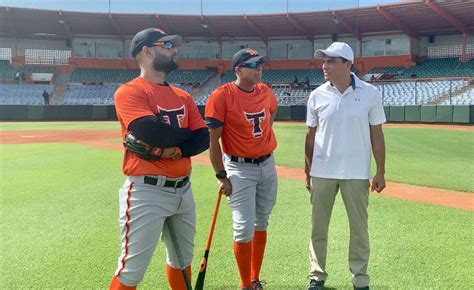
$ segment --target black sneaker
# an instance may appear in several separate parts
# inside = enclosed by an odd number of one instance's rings
[[[354,286],[354,290],[369,290],[369,286],[362,287],[358,287]]]
[[[256,280],[252,280],[252,290],[264,290],[263,285],[267,284],[266,283],[264,280],[260,280],[254,279]]]
[[[322,290],[324,289],[324,285],[325,281],[319,281],[311,279],[309,284],[307,290]]]

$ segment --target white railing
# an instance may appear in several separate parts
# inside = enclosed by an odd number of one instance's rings
[[[462,45],[448,45],[446,46],[438,46],[428,47],[428,53],[427,57],[432,59],[435,58],[441,58],[460,57],[462,54]],[[474,55],[474,44],[466,44],[466,54],[468,58],[472,58]]]
[[[69,64],[69,59],[71,56],[71,50],[60,50],[38,49],[25,49],[25,64],[43,64],[60,65],[64,65]]]

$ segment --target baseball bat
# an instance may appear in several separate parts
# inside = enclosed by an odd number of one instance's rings
[[[196,281],[195,290],[203,290],[205,277],[207,268],[207,263],[213,236],[215,225],[218,213],[220,203],[222,195],[219,191],[215,207],[211,224],[211,226],[208,237],[206,248],[205,250],[203,259],[199,273]]]
[[[183,277],[185,281],[186,287],[187,290],[192,290],[191,282],[190,281],[186,271],[186,266],[180,250],[178,242],[172,223],[171,218],[167,218],[167,223],[168,229],[170,236],[175,252],[176,255],[178,259]]]

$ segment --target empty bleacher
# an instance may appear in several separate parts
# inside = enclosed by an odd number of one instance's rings
[[[236,80],[236,76],[234,71],[226,71],[221,77],[221,81],[223,84],[228,82],[232,82],[232,81]]]
[[[474,87],[472,86],[466,90],[450,98],[448,98],[442,102],[442,105],[474,105]]]
[[[69,85],[69,87],[64,96],[61,104],[66,105],[114,105],[114,94],[116,90],[121,84],[80,84],[74,83]],[[183,85],[176,85],[186,91],[191,92],[193,88],[188,86]]]
[[[468,89],[469,82],[468,77],[474,77],[474,60],[461,64],[456,57],[445,59],[431,59],[410,68],[398,67],[387,67],[373,68],[369,73],[401,74],[396,78],[410,79],[412,73],[416,73],[417,79],[401,81],[383,82],[373,82],[382,92],[384,105],[444,104],[466,105],[473,104],[473,88]],[[113,105],[113,96],[117,86],[139,76],[139,70],[113,69],[85,69],[79,68],[72,72],[69,79],[69,89],[58,103],[69,105],[87,104],[104,105]],[[308,88],[301,84],[308,78],[311,86],[319,85],[324,82],[322,69],[304,69],[300,70],[263,70],[263,81],[271,85],[280,105],[304,105],[310,92]],[[209,89],[193,94],[193,89],[204,84],[216,74],[211,70],[177,70],[168,74],[166,78],[168,82],[181,87],[194,95],[197,105],[204,105],[208,97],[215,88]],[[43,105],[42,93],[45,88],[51,95],[54,90],[53,85],[1,85],[0,104],[24,104]],[[32,73],[56,73],[56,67],[38,66],[25,66],[14,69],[8,60],[1,60],[0,65],[0,82],[12,83],[16,71],[27,74]],[[223,83],[235,80],[235,74],[232,70],[221,76],[220,81]],[[437,78],[452,77],[460,75],[465,79],[425,81],[420,78]],[[300,86],[288,85],[293,83],[296,75]]]
[[[44,100],[42,96],[44,90],[46,90],[51,96],[54,89],[54,85],[30,84],[0,84],[0,104],[9,105],[44,105]]]
[[[174,84],[182,84],[201,85],[205,83],[208,79],[214,75],[214,72],[210,70],[176,70],[167,74],[166,78],[167,82]]]
[[[403,72],[406,68],[402,66],[397,66],[393,67],[379,67],[373,68],[367,73],[372,74],[379,74],[384,73],[393,74],[397,74]]]
[[[308,71],[307,76],[308,77],[310,81],[310,85],[319,85],[325,82],[324,78],[323,71],[322,69],[314,69]]]
[[[278,101],[278,104],[282,106],[295,105],[305,105],[307,101],[307,97],[308,97],[311,91],[306,89],[300,88],[295,88],[288,85],[273,85],[272,89]],[[195,95],[194,98],[197,105],[205,105],[208,98],[212,93],[216,89],[214,88],[204,92],[200,95]]]
[[[111,69],[85,69],[79,68],[71,73],[70,82],[75,83],[124,83],[130,81],[130,80],[139,76],[140,72],[139,70]],[[176,70],[169,73],[166,78],[169,83],[178,84],[186,84],[197,85],[202,84],[208,80],[215,72],[208,70]]]
[[[312,91],[298,88],[293,88],[289,86],[272,86],[272,90],[277,98],[279,106],[302,105],[306,105],[307,99]]]
[[[70,82],[75,83],[123,83],[128,81],[138,76],[140,71],[136,70],[112,69],[90,69],[78,68],[72,72],[70,78]]]
[[[428,59],[421,63],[414,66],[408,68],[404,70],[402,75],[397,76],[398,79],[406,78],[410,78],[413,73],[415,73],[417,78],[428,78],[451,77],[474,77],[474,70],[471,66],[469,62],[465,63],[461,63],[457,58],[442,58],[440,59]]]
[[[15,71],[8,60],[0,60],[0,82],[8,82],[12,80],[13,80]]]
[[[460,62],[458,58],[442,58],[438,59],[428,59],[416,65],[407,68],[399,66],[393,67],[384,67],[372,68],[367,74],[387,74],[396,75],[395,79],[409,79],[414,77],[419,78],[432,78],[455,77],[474,77],[474,59],[464,63]]]
[[[468,85],[468,82],[464,80],[448,80],[446,81],[434,81],[428,82],[420,81],[398,82],[374,83],[382,93],[383,103],[385,105],[414,105],[435,103],[440,99],[447,96],[450,92],[454,93],[464,88]]]
[[[207,101],[207,100],[210,95],[214,90],[210,90],[205,93],[201,95],[197,96],[193,96],[195,101],[196,105],[205,105]]]
[[[309,70],[266,70],[263,74],[263,81],[267,83],[275,83],[286,84],[293,83],[296,76],[298,82],[303,82],[308,74]]]
[[[62,104],[67,105],[89,104],[104,105],[109,105],[113,104],[113,100],[114,92],[120,84],[125,83],[139,76],[139,70],[109,69],[77,69],[71,73],[70,82],[70,86],[62,100]],[[171,83],[191,93],[193,89],[193,86],[197,86],[206,82],[214,73],[212,70],[177,70],[168,74],[166,77],[167,82]]]
[[[67,105],[112,105],[114,102],[113,98],[115,90],[117,89],[118,85],[111,84],[103,85],[93,85],[71,84],[68,90],[63,98],[62,104]]]
[[[295,76],[297,77],[299,83],[304,83],[307,77],[309,80],[311,85],[316,85],[320,84],[324,82],[323,72],[322,69],[318,69],[310,70],[304,69],[306,70],[264,70],[262,76],[263,82],[271,84],[288,84],[293,83]],[[235,71],[227,71],[221,78],[222,83],[230,82],[236,80]]]
[[[99,105],[110,105],[114,103],[113,100],[114,93],[119,84],[108,84],[96,85],[88,84],[86,85],[74,83],[69,85],[68,89],[62,100],[62,105],[92,105],[90,104]]]

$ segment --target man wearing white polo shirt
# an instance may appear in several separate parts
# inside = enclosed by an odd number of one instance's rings
[[[328,227],[336,195],[340,189],[348,216],[350,229],[349,258],[349,266],[353,276],[352,282],[355,289],[368,289],[369,277],[367,270],[369,255],[368,216],[367,211],[369,190],[380,192],[385,188],[384,170],[385,156],[385,149],[382,125],[386,121],[380,93],[377,88],[361,80],[351,72],[354,56],[352,49],[346,43],[334,42],[325,50],[317,50],[316,57],[323,58],[323,71],[326,82],[311,93],[307,106],[307,122],[308,129],[305,145],[305,159],[306,187],[311,192],[312,214],[312,228],[310,244],[310,261],[311,267],[309,275],[310,283],[307,289],[314,290],[324,289],[324,283],[328,276],[325,270],[327,249]],[[377,167],[376,173],[369,185],[371,152],[373,152]]]

